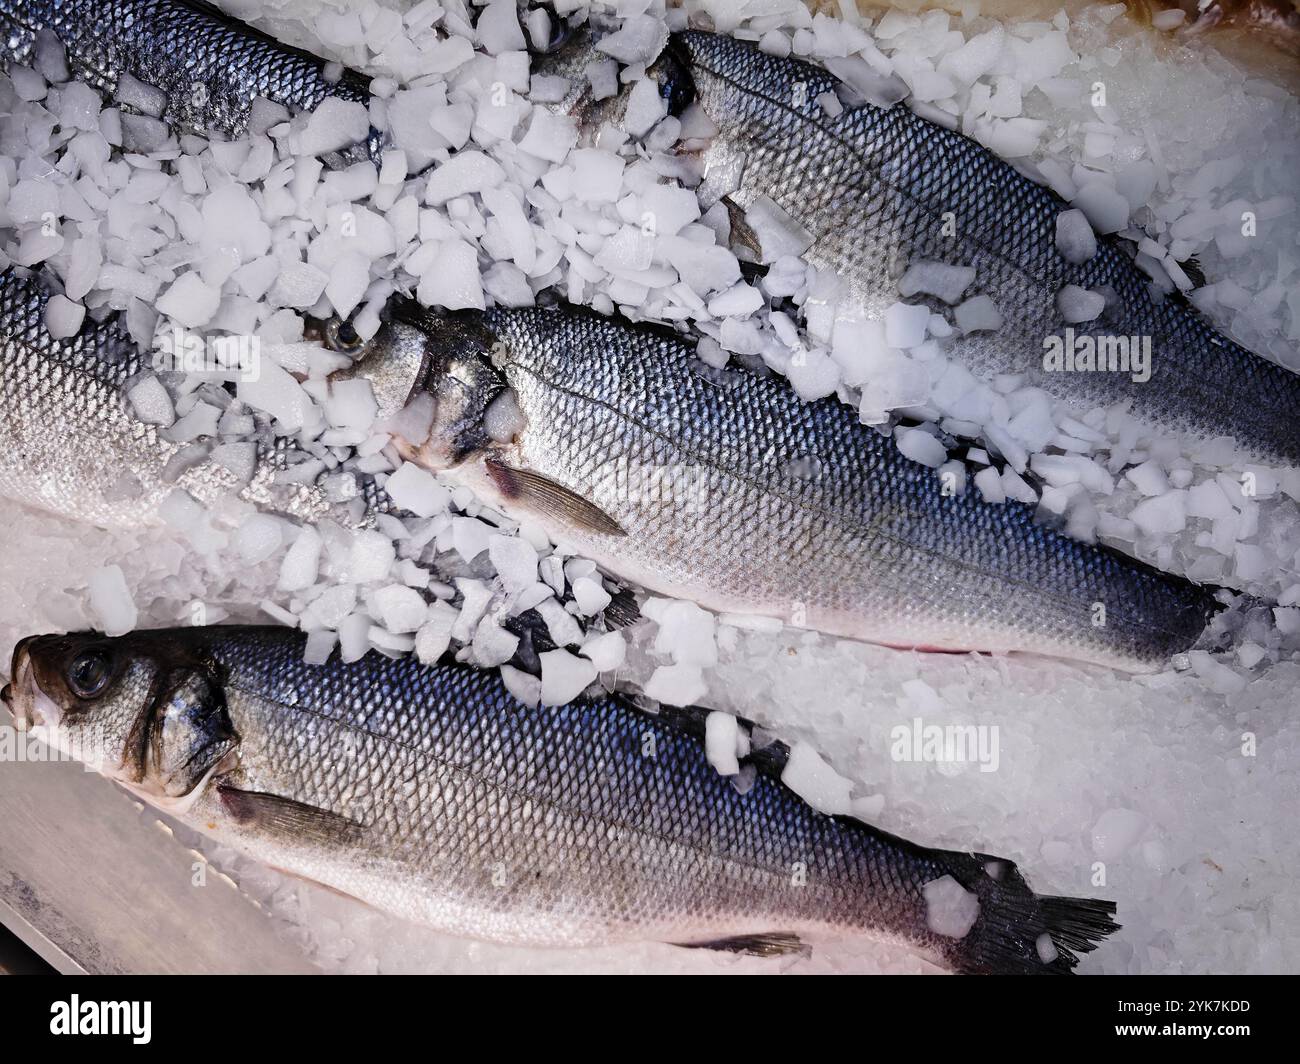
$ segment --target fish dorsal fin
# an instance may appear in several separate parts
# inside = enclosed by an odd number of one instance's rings
[[[674,943],[682,948],[715,950],[761,957],[772,957],[794,955],[811,956],[811,948],[791,932],[771,932],[729,937],[709,941]]]
[[[586,531],[623,537],[626,533],[616,520],[592,503],[563,485],[535,471],[510,467],[499,459],[490,456],[484,459],[486,469],[494,484],[507,498],[526,503],[545,514]]]
[[[343,815],[291,799],[268,793],[244,790],[225,784],[219,784],[217,790],[222,806],[233,819],[242,825],[259,828],[272,833],[290,835],[297,839],[331,842],[354,840],[364,831],[364,825]]]

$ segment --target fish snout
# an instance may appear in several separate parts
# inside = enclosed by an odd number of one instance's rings
[[[15,646],[10,670],[11,680],[0,691],[0,699],[14,718],[14,725],[17,730],[24,731],[44,723],[44,718],[36,707],[33,689],[32,665],[29,649],[33,636],[22,638]]]

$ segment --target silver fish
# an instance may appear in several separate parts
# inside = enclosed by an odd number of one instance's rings
[[[51,338],[43,318],[49,292],[43,280],[16,267],[0,272],[0,494],[25,504],[104,527],[129,528],[157,522],[160,504],[177,487],[206,505],[235,494],[263,508],[307,521],[330,517],[354,526],[387,506],[386,498],[370,477],[358,477],[356,502],[334,500],[318,483],[292,483],[292,464],[311,457],[263,426],[253,443],[257,450],[253,475],[248,482],[210,457],[217,438],[206,437],[184,444],[168,441],[165,432],[138,419],[125,396],[128,385],[150,368],[151,358],[141,354],[116,313],[97,321],[90,317],[77,335],[64,339]],[[425,355],[423,333],[401,324],[384,326],[367,351],[377,353],[340,374],[364,372],[372,379],[383,417],[396,412],[405,402]],[[214,376],[214,397],[219,401],[226,382]]]
[[[431,436],[398,444],[407,456],[464,484],[514,518],[534,520],[617,577],[721,611],[780,617],[792,625],[889,645],[941,650],[1026,651],[1142,671],[1195,644],[1217,606],[1211,592],[1102,548],[1077,542],[1039,524],[1032,508],[1016,502],[986,504],[975,491],[946,495],[935,471],[904,458],[890,439],[860,424],[853,410],[833,398],[805,404],[776,377],[707,368],[687,340],[670,330],[558,306],[437,316],[408,307],[403,313],[429,336],[423,387],[436,404]]]
[[[313,109],[328,96],[366,104],[369,99],[368,78],[347,69],[337,79],[327,75],[325,60],[282,43],[227,16],[205,3],[188,0],[0,0],[0,55],[12,62],[32,64],[42,35],[48,35],[64,47],[71,74],[111,97],[126,74],[166,94],[166,106],[160,117],[177,130],[206,134],[215,131],[235,138],[246,132],[253,99],[261,97],[296,111]],[[370,151],[379,149],[379,135],[372,129]]]
[[[498,676],[447,661],[430,667],[371,654],[354,663],[303,664],[303,635],[283,628],[216,628],[139,632],[112,640],[93,634],[31,637],[18,644],[5,697],[18,723],[182,821],[269,864],[320,882],[396,915],[457,935],[530,946],[583,947],[644,940],[770,954],[801,949],[800,938],[866,935],[898,941],[945,968],[970,973],[1064,973],[1116,927],[1112,902],[1035,895],[1011,862],[986,855],[929,849],[881,832],[855,819],[816,813],[781,782],[783,748],[768,746],[746,759],[754,781],[743,795],[705,757],[703,711],[643,712],[616,695],[529,710],[508,694]]]
[[[806,262],[841,276],[849,291],[842,308],[875,320],[899,298],[898,281],[909,263],[923,261],[975,268],[965,296],[990,295],[1004,319],[1001,329],[956,336],[949,353],[983,380],[1013,373],[1078,411],[1123,402],[1144,423],[1157,431],[1209,438],[1231,436],[1244,455],[1282,465],[1300,463],[1300,376],[1243,348],[1214,330],[1182,297],[1152,298],[1149,277],[1135,265],[1131,246],[1112,237],[1099,238],[1097,255],[1080,265],[1067,262],[1055,247],[1055,221],[1068,205],[980,145],[919,116],[905,106],[882,107],[853,100],[832,118],[820,100],[851,93],[829,71],[797,59],[774,57],[730,36],[692,31],[675,34],[652,71],[674,115],[698,103],[719,131],[698,153],[705,173],[700,192],[706,202],[724,197],[737,213],[773,205],[807,238]],[[1104,293],[1108,304],[1099,318],[1072,326],[1074,339],[1089,336],[1107,361],[1116,337],[1151,342],[1150,378],[1135,381],[1131,361],[1124,371],[1057,371],[1044,358],[1070,338],[1056,298],[1066,284]],[[595,54],[592,34],[582,31],[539,63],[540,70],[570,76],[574,88],[558,107],[578,116],[589,130],[618,116],[625,102],[620,96],[596,102],[580,71]],[[858,87],[889,101],[889,85]],[[935,298],[916,296],[939,312],[952,309]]]

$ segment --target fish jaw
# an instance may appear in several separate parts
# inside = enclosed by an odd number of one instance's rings
[[[27,646],[34,637],[26,637],[17,643],[13,652],[10,674],[12,679],[0,692],[0,698],[13,716],[15,727],[20,731],[29,731],[42,726],[57,726],[62,711],[41,691],[32,674],[32,664]]]

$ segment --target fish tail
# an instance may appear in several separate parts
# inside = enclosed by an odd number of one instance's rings
[[[953,939],[946,953],[956,971],[968,974],[1070,974],[1079,961],[1079,955],[1094,950],[1102,940],[1120,928],[1113,918],[1117,908],[1114,902],[1098,899],[1041,895],[1034,893],[1013,862],[988,855],[951,853],[952,877],[979,899],[979,913],[969,931],[961,938]]]
[[[1214,654],[1228,651],[1239,645],[1243,638],[1243,634],[1252,618],[1262,614],[1267,618],[1276,605],[1275,601],[1225,588],[1215,588],[1211,612],[1200,635],[1187,650],[1203,650]]]

